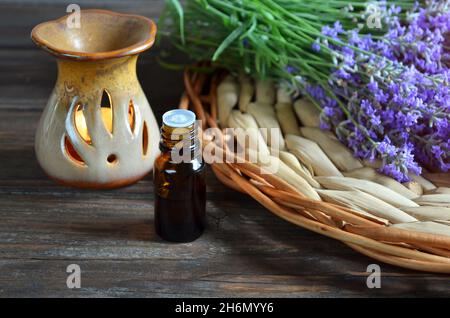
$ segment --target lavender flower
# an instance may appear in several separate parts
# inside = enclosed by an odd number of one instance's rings
[[[315,52],[319,52],[320,50],[320,45],[318,41],[314,41],[316,42],[313,42],[312,46],[312,50]]]
[[[322,129],[334,129],[339,139],[354,151],[355,156],[369,159],[380,158],[383,164],[380,171],[402,182],[409,180],[408,173],[421,174],[421,165],[433,170],[449,171],[450,167],[450,103],[449,70],[447,66],[448,55],[445,51],[445,40],[442,34],[450,30],[450,14],[443,3],[448,1],[429,2],[427,7],[411,12],[408,16],[408,25],[403,25],[395,18],[390,18],[390,29],[383,39],[374,39],[369,35],[362,35],[356,29],[345,33],[338,22],[331,27],[324,27],[321,32],[331,39],[339,40],[345,37],[351,47],[334,45],[327,46],[335,57],[335,69],[331,75],[325,89],[335,96],[321,92],[313,85],[306,86],[306,92],[322,106],[321,125]],[[388,14],[398,14],[398,8],[391,7]],[[361,53],[365,51],[376,54]]]

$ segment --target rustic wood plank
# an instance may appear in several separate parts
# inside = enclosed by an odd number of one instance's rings
[[[78,190],[44,191],[19,191],[2,188],[0,204],[0,295],[43,295],[124,296],[129,295],[152,296],[324,296],[401,295],[406,292],[426,292],[430,295],[441,296],[448,295],[448,277],[401,270],[383,265],[383,289],[379,291],[368,290],[365,286],[364,268],[371,262],[339,243],[298,228],[267,213],[254,202],[248,202],[243,209],[234,200],[228,203],[220,196],[208,195],[209,229],[197,242],[186,244],[167,244],[156,238],[152,225],[152,205],[151,182],[146,180],[126,189],[103,192]],[[65,287],[65,267],[73,262],[83,268],[83,289],[76,294]]]
[[[81,268],[81,290],[69,290],[65,285],[66,277],[65,269],[72,260],[65,260],[49,262],[40,260],[28,260],[24,261],[8,260],[0,261],[1,269],[9,272],[9,284],[1,284],[0,293],[22,297],[24,292],[30,296],[38,296],[53,297],[57,296],[86,297],[90,296],[119,297],[132,297],[138,295],[148,297],[199,297],[206,296],[229,297],[241,296],[250,297],[308,297],[315,296],[325,297],[336,295],[347,297],[414,296],[425,294],[429,296],[444,297],[446,291],[441,277],[430,278],[425,284],[422,277],[410,277],[385,274],[382,289],[370,290],[365,287],[365,276],[361,273],[350,273],[346,275],[327,273],[316,276],[301,272],[302,268],[297,268],[293,262],[283,270],[292,270],[284,275],[277,274],[279,270],[276,265],[277,260],[262,258],[255,262],[248,258],[242,257],[237,260],[208,260],[200,259],[196,261],[161,259],[150,260],[102,261],[81,261],[77,263]],[[35,276],[31,277],[23,274],[31,272]],[[403,283],[408,279],[408,284]],[[176,270],[177,276],[173,275]]]
[[[0,47],[5,48],[19,47],[26,48],[30,48],[34,46],[30,38],[30,33],[33,27],[39,23],[66,15],[66,8],[71,3],[76,3],[83,9],[95,8],[111,10],[126,13],[130,13],[144,15],[156,21],[164,5],[164,0],[129,0],[125,1],[121,0],[78,0],[75,2],[70,2],[63,0],[43,0],[23,0],[19,1],[15,0],[7,0],[0,3],[0,30],[2,30],[2,35],[0,38]]]

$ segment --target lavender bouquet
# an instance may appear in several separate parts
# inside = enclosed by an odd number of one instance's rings
[[[381,161],[380,171],[402,182],[408,181],[411,173],[420,174],[423,167],[433,171],[448,171],[450,167],[450,117],[449,58],[446,35],[450,28],[450,4],[448,0],[415,2],[406,0],[393,1],[301,0],[188,0],[184,9],[177,0],[170,0],[161,23],[164,34],[170,35],[176,46],[198,60],[209,60],[234,72],[242,71],[261,78],[270,77],[294,91],[309,97],[321,111],[321,125],[323,129],[329,129],[360,158]]]

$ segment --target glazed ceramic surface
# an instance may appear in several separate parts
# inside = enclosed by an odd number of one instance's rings
[[[47,174],[58,181],[74,186],[96,188],[110,188],[126,185],[138,180],[147,174],[152,168],[155,157],[158,153],[159,131],[157,123],[136,75],[137,54],[151,47],[155,39],[156,27],[152,21],[144,17],[121,14],[100,10],[83,10],[81,14],[80,28],[69,28],[65,17],[38,25],[32,32],[32,39],[41,47],[57,57],[58,73],[56,84],[41,118],[35,137],[35,148],[38,161]]]

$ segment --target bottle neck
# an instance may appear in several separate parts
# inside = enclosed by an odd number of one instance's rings
[[[189,162],[197,158],[201,157],[201,148],[197,125],[195,122],[194,124],[187,127],[172,127],[162,124],[161,131],[160,150],[164,153],[170,154],[172,161],[179,162]]]

